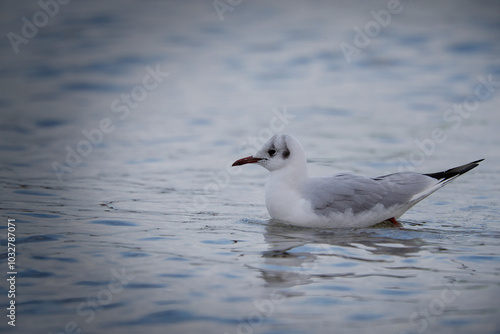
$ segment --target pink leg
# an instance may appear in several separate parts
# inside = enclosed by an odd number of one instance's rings
[[[387,220],[389,221],[396,227],[402,227],[402,225],[393,217]]]

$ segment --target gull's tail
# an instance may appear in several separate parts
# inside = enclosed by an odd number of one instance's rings
[[[464,165],[449,169],[445,171],[435,173],[425,174],[424,175],[431,177],[438,180],[438,184],[443,185],[453,180],[459,176],[469,171],[478,166],[480,162],[485,159],[481,159],[476,161]]]
[[[413,196],[413,197],[410,201],[412,204],[412,206],[428,196],[448,183],[452,181],[461,175],[469,171],[478,166],[480,162],[485,159],[481,159],[476,161],[460,166],[453,168],[440,172],[435,173],[423,174],[436,180],[436,183],[431,186],[425,190]]]

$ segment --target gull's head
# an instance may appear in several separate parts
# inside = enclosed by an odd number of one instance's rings
[[[287,134],[277,134],[270,138],[254,155],[240,159],[234,162],[232,166],[238,166],[250,163],[256,163],[270,171],[279,170],[289,166],[296,167],[305,167],[305,155],[302,147],[298,140],[292,136]]]

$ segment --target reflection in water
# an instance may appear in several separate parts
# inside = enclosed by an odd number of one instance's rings
[[[275,286],[289,287],[294,285],[310,283],[315,278],[355,277],[378,276],[405,277],[390,271],[390,269],[369,273],[360,264],[366,263],[370,267],[378,265],[381,269],[395,262],[393,257],[404,258],[410,258],[419,252],[426,244],[424,240],[420,238],[419,233],[415,231],[415,236],[410,238],[407,230],[403,235],[401,229],[377,227],[366,229],[339,229],[327,230],[295,227],[271,222],[266,228],[264,238],[268,245],[268,250],[263,252],[264,266],[260,269],[267,284]]]

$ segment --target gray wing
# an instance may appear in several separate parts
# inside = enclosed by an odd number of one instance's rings
[[[375,178],[371,178],[349,174],[340,174],[329,177],[312,178],[307,190],[308,197],[316,213],[323,215],[328,215],[333,212],[344,212],[351,209],[353,213],[357,213],[368,210],[372,208],[379,203],[388,208],[394,205],[406,203],[417,202],[421,199],[418,195],[422,193],[436,185],[436,180],[431,177],[421,174],[410,172],[404,172],[382,176]]]

